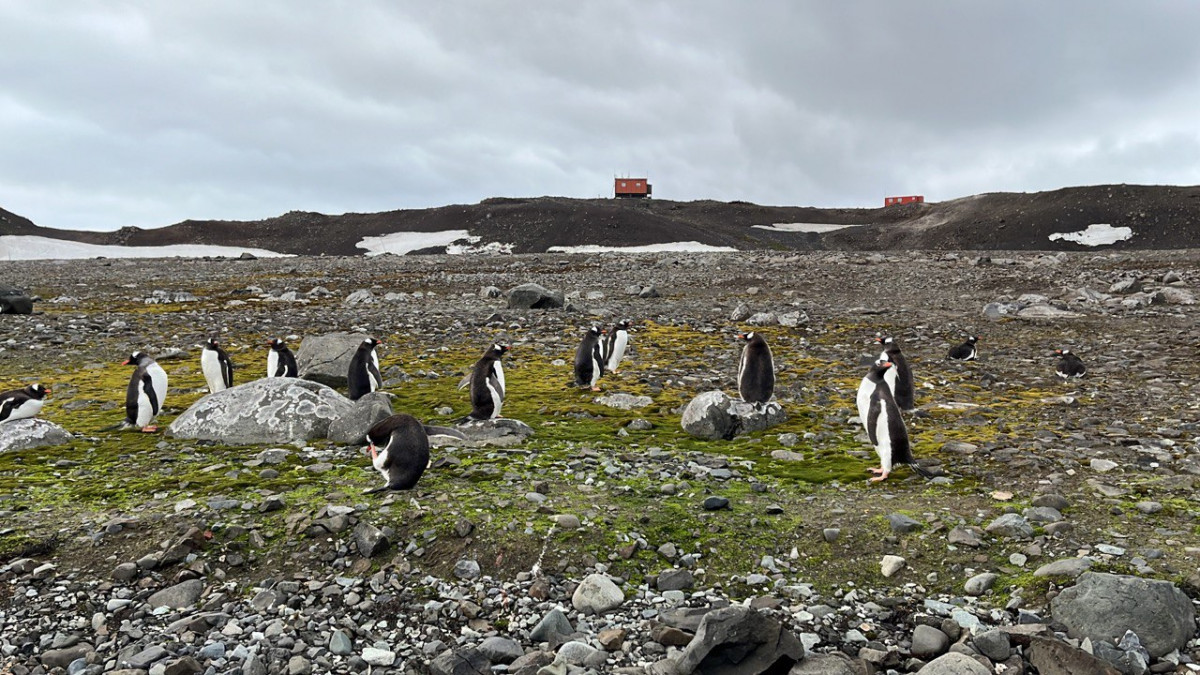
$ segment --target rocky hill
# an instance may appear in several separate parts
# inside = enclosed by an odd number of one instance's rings
[[[400,232],[427,233],[464,230],[480,244],[499,243],[518,253],[541,253],[554,246],[633,246],[685,242],[750,250],[1086,250],[1090,247],[1067,238],[1051,239],[1051,235],[1084,231],[1095,225],[1128,229],[1127,238],[1103,246],[1116,250],[1192,248],[1200,246],[1200,187],[1101,185],[1034,193],[990,193],[948,201],[875,208],[826,208],[758,205],[744,202],[539,198],[493,198],[471,205],[335,215],[295,211],[260,221],[187,221],[155,229],[128,227],[110,233],[45,229],[22,217],[0,210],[0,234],[37,235],[89,243],[135,246],[202,244],[253,247],[300,255],[359,255],[362,239]],[[443,245],[420,251],[426,253],[445,252]]]

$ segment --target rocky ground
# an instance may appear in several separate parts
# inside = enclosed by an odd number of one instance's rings
[[[0,672],[406,672],[683,672],[707,658],[795,659],[798,644],[809,652],[791,672],[1192,672],[1200,658],[1192,607],[1200,582],[1196,487],[1200,458],[1194,397],[1198,264],[1194,250],[1106,254],[972,253],[747,253],[714,255],[414,257],[0,263],[0,279],[39,295],[34,316],[0,316],[0,380],[7,389],[40,380],[55,391],[42,416],[76,434],[69,444],[0,453]],[[450,424],[470,410],[458,379],[492,341],[509,342],[507,415],[529,423],[535,435],[510,447],[441,447],[416,490],[384,496],[360,494],[379,482],[361,448],[328,442],[235,446],[115,430],[129,370],[118,363],[138,348],[156,355],[172,379],[162,426],[203,396],[198,344],[220,335],[246,383],[265,369],[265,339],[356,330],[383,338],[382,367],[394,408],[433,423]],[[940,475],[929,483],[901,468],[885,484],[866,483],[873,457],[856,422],[853,395],[881,332],[899,337],[916,376],[918,410],[906,418],[919,461]],[[773,348],[786,423],[725,442],[692,438],[680,428],[681,409],[701,391],[734,388],[738,329],[761,330]],[[572,388],[569,362],[585,326],[621,318],[637,323],[627,361],[599,395]],[[506,290],[529,281],[566,293],[567,308],[513,310],[487,287]],[[1062,383],[1054,374],[1056,347],[1078,352],[1090,368],[1083,380]],[[945,352],[969,334],[979,335],[979,362],[949,362]],[[1118,647],[1095,634],[1112,618],[1141,632]],[[1138,586],[1086,569],[1163,581]],[[1094,585],[1116,608],[1085,595]]]

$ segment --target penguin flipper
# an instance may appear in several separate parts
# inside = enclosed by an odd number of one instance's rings
[[[425,425],[424,430],[427,436],[446,436],[461,440],[468,440],[466,436],[456,429],[446,427],[430,425]],[[469,417],[465,419],[474,419]]]
[[[457,385],[457,389],[461,390],[465,388],[469,385],[473,375],[473,373],[468,373],[461,379]]]
[[[365,495],[389,491],[390,489],[390,485],[386,485],[375,488],[371,488],[365,490],[361,493]]]

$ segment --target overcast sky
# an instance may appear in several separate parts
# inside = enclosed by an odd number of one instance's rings
[[[201,2],[0,0],[0,206],[46,227],[85,229],[164,226],[186,219],[261,219],[298,209],[334,214],[473,203],[493,196],[611,197],[613,176],[649,176],[656,198],[739,200],[771,205],[878,206],[886,195],[923,194],[933,202],[993,191],[1035,191],[1099,183],[1200,184],[1200,4],[1189,0],[936,2],[653,0],[478,2],[211,0]]]

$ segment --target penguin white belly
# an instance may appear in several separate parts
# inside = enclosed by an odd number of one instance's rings
[[[222,391],[226,389],[221,365],[217,354],[214,350],[208,349],[202,350],[201,361],[202,371],[207,383],[208,388],[211,393]]]
[[[166,372],[156,363],[152,363],[146,371],[151,379],[151,384],[156,396],[156,406],[152,406],[150,400],[146,395],[144,389],[139,390],[139,426],[147,426],[159,413],[164,403],[167,392],[168,380]],[[147,422],[140,422],[144,414],[148,416]],[[143,404],[142,400],[143,397],[147,398]]]
[[[507,389],[504,370],[501,362],[497,359],[494,364],[495,374],[500,386],[500,396],[502,401]]]
[[[10,413],[5,421],[9,421],[34,417],[40,412],[44,404],[44,400],[31,398],[26,400],[20,404],[11,408]]]
[[[273,349],[268,352],[267,361],[267,377],[275,377],[278,370],[279,364],[279,354]]]
[[[864,377],[861,383],[856,396],[856,402],[859,413],[860,421],[866,431],[867,428],[870,402],[874,387],[869,378]]]
[[[881,462],[881,466],[885,472],[890,472],[893,463],[892,450],[892,440],[889,429],[889,411],[887,406],[882,406],[876,424],[876,434],[877,442],[875,447]]]
[[[971,361],[976,360],[977,354],[975,346],[971,346],[969,354],[965,360]]]
[[[628,334],[624,331],[619,331],[616,336],[613,344],[611,353],[608,355],[607,366],[610,371],[615,371],[623,357],[627,347],[628,341]]]
[[[599,355],[599,349],[593,352],[592,361],[592,370],[590,386],[595,388],[602,374],[603,363]]]
[[[372,460],[373,467],[381,474],[384,479],[385,485],[389,484],[391,479],[387,468],[388,460],[388,453],[391,443],[390,438],[388,445],[381,449],[377,449],[377,454]]]
[[[893,367],[884,372],[883,378],[886,385],[887,385],[893,396],[895,396],[897,382],[899,377],[899,373],[897,368]]]
[[[493,382],[489,380],[486,385],[492,400],[493,408],[491,416],[491,420],[501,416],[501,410],[503,402],[503,396],[501,391],[495,386]]]
[[[379,359],[377,353],[372,349],[371,356],[371,361],[374,367],[369,373],[370,392],[374,392],[382,386],[381,375],[379,368]]]

